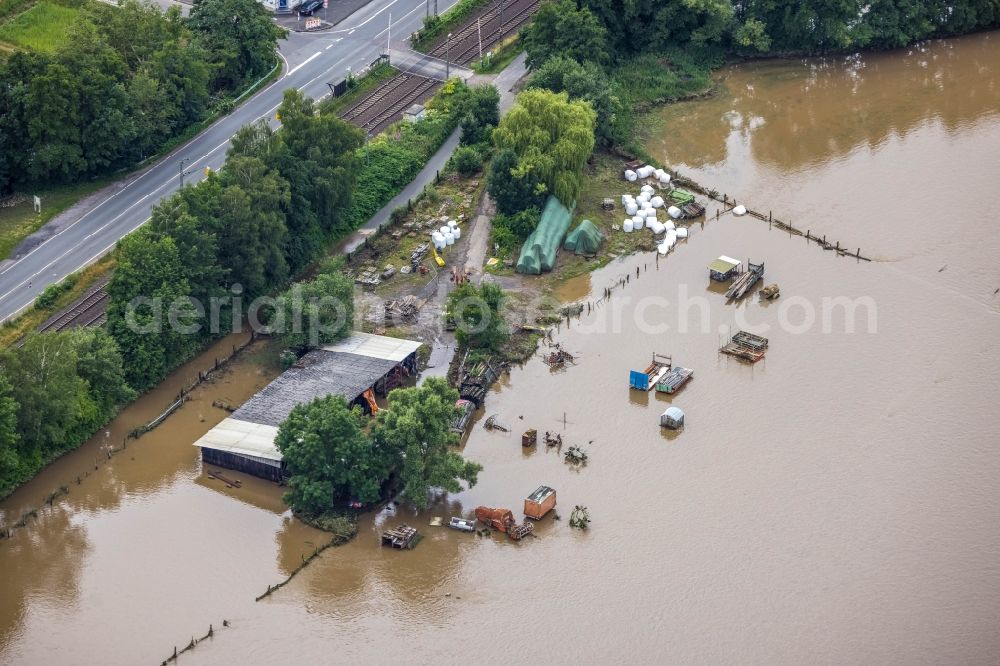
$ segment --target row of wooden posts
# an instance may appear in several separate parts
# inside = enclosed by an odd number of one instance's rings
[[[223,359],[215,358],[212,369],[198,372],[198,378],[190,385],[181,389],[176,399],[158,416],[146,424],[137,427],[124,436],[121,447],[103,446],[104,456],[108,461],[115,455],[125,450],[129,439],[137,439],[158,426],[186,402],[190,393],[201,384],[208,380],[241,352],[256,340],[257,336],[256,332],[252,332],[250,338],[241,345],[233,345],[231,353]],[[20,518],[13,526],[0,526],[0,539],[12,538],[15,530],[26,527],[30,519],[38,517],[38,508],[25,510]],[[61,485],[57,490],[52,492],[44,499],[43,503],[52,506],[57,499],[69,492],[67,485]],[[90,471],[76,477],[76,484],[80,485],[84,477],[89,476]],[[94,471],[99,468],[101,456],[95,456]]]
[[[772,211],[765,215],[748,207],[744,204],[750,216],[769,223],[769,228],[775,227],[790,234],[803,237],[808,241],[817,243],[825,250],[835,251],[838,255],[851,257],[864,261],[870,262],[871,258],[861,255],[861,247],[853,251],[840,245],[839,241],[832,243],[827,241],[825,233],[821,238],[811,234],[811,230],[803,231],[794,227],[790,221],[786,222],[775,218]],[[728,213],[738,204],[735,198],[731,199],[724,193],[720,196],[717,191],[708,189],[685,177],[677,176],[674,182],[687,188],[698,192],[714,200],[723,204],[723,209],[716,209],[716,220],[723,213]]]

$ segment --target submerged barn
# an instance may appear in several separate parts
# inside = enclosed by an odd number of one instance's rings
[[[340,342],[307,352],[298,362],[253,396],[242,406],[193,444],[200,448],[204,463],[229,468],[280,483],[286,475],[281,455],[274,444],[279,426],[297,405],[331,395],[339,395],[371,414],[375,395],[384,396],[416,371],[419,342],[356,332]]]

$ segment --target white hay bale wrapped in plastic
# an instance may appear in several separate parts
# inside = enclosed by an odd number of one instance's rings
[[[653,208],[661,208],[666,204],[663,198],[659,196],[654,196],[650,202]]]
[[[665,173],[662,169],[658,168],[654,170],[653,175],[654,178],[659,181],[661,178]]]
[[[633,220],[632,225],[633,223],[633,229],[636,230],[641,230],[644,226],[646,221],[640,218],[639,217],[638,221]]]
[[[627,214],[632,216],[636,215],[639,209],[637,202],[630,202],[625,205],[625,209]]]
[[[445,234],[445,240],[447,245],[449,246],[454,244],[455,240],[455,235],[452,233],[447,233],[449,234]]]
[[[641,215],[636,215],[632,217],[633,229],[637,228],[635,224],[642,224],[645,218]]]
[[[654,189],[651,185],[645,184],[640,189],[641,193],[646,194],[652,195],[653,194],[655,190]]]
[[[461,237],[461,230],[460,228],[456,226],[453,230],[452,232],[455,239],[455,240],[459,240]]]
[[[648,194],[642,193],[634,200],[641,205],[649,202],[651,198]]]
[[[623,222],[622,228],[625,233],[631,233],[633,230],[633,221],[630,219],[628,219]]]
[[[630,194],[623,194],[621,198],[621,202],[623,206],[628,204],[630,202],[634,201],[634,197]]]
[[[678,239],[688,238],[688,229],[683,227],[676,229],[676,235]]]
[[[646,165],[637,169],[637,174],[639,178],[644,179],[649,177],[653,174],[654,168],[650,166]]]
[[[442,226],[439,230],[439,233],[443,236],[449,233],[450,233],[451,229],[449,226],[445,225],[446,226]]]
[[[653,219],[647,222],[647,226],[651,229],[654,235],[658,235],[662,234],[665,230],[664,224],[655,219]]]
[[[674,219],[679,219],[682,215],[682,211],[678,207],[674,206],[669,206],[667,210],[668,214]]]
[[[438,232],[434,232],[432,236],[432,241],[436,249],[443,249],[446,245],[446,241],[443,235]]]
[[[669,246],[664,242],[657,246],[657,249],[660,255],[666,255],[669,251]]]
[[[624,174],[625,178],[628,182],[635,182],[638,178],[637,172],[630,170],[625,170]]]
[[[671,179],[671,178],[670,174],[664,172],[658,179],[660,183],[665,185],[670,183]]]
[[[651,215],[650,215],[645,218],[645,222],[647,226],[651,225],[654,223],[659,223],[655,215],[655,214]]]
[[[746,214],[747,210],[745,206],[741,205],[736,205],[732,210],[733,214],[737,216],[742,216]]]
[[[675,225],[674,222],[668,219],[664,223],[665,228],[668,229],[675,229]]]

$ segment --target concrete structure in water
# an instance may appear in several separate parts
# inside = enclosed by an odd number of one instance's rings
[[[280,483],[287,475],[281,454],[274,443],[280,425],[297,405],[332,395],[341,395],[370,414],[372,408],[365,394],[369,391],[377,395],[385,395],[417,370],[416,350],[421,346],[418,342],[356,332],[338,343],[307,352],[298,362],[253,396],[242,406],[193,444],[201,449],[203,463],[232,469]]]

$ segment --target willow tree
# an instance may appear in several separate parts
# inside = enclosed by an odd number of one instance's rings
[[[571,101],[566,93],[554,93],[542,88],[519,93],[515,105],[501,121],[493,135],[494,142],[498,150],[512,150],[518,159],[517,166],[510,171],[513,178],[524,178],[531,173],[552,194],[569,207],[575,202],[581,186],[581,171],[595,144],[595,132],[596,114],[589,103],[581,100]]]

